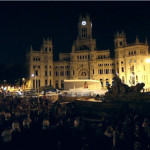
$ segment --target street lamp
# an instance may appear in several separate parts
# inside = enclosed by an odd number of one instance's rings
[[[25,89],[25,78],[22,78],[23,88],[23,92]]]
[[[33,85],[35,89],[36,87],[36,76],[33,72],[31,75],[33,78],[34,76],[34,85]]]
[[[150,63],[150,58],[149,58],[145,60],[146,63]]]
[[[39,95],[39,89],[38,84],[36,79],[36,75],[35,74],[31,74],[32,77],[34,77],[34,82],[35,80],[34,84],[35,90],[36,88]]]

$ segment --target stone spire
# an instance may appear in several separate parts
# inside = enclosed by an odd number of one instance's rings
[[[136,39],[135,43],[138,44],[139,44],[139,40],[137,35],[136,38]]]
[[[32,44],[30,47],[30,51],[33,51]]]
[[[145,40],[145,44],[148,45],[148,42],[146,37]]]

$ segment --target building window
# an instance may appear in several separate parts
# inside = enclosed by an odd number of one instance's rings
[[[136,74],[136,83],[138,83],[138,76]]]
[[[61,71],[60,74],[60,76],[64,76],[64,71]]]
[[[103,87],[103,81],[104,80],[100,79],[101,87]]]
[[[47,76],[47,71],[45,71],[45,76]]]
[[[115,84],[114,77],[112,80],[112,86],[116,85]]]
[[[36,79],[36,89],[37,87],[38,82],[37,84],[38,80]]]
[[[106,80],[106,86],[110,85],[109,84],[109,80],[107,78]]]
[[[94,73],[94,68],[93,70],[93,75]]]
[[[38,71],[35,71],[35,75],[38,76]]]
[[[115,72],[115,69],[112,69],[112,74],[116,73]]]
[[[40,86],[40,79],[39,81],[39,88]]]
[[[121,47],[123,43],[122,44],[122,40],[120,43]]]
[[[36,57],[33,57],[33,61],[40,61],[40,58]]]
[[[55,86],[56,84],[56,89],[60,88],[59,87],[58,80],[56,80]]]
[[[122,72],[124,72],[124,67],[122,67]]]
[[[34,64],[33,68],[37,67],[35,66]]]
[[[40,66],[37,67],[40,69]]]
[[[106,69],[106,74],[109,74],[109,69]]]
[[[75,75],[74,69],[73,71],[73,75]]]
[[[47,46],[46,48],[45,46],[45,52],[49,51],[48,50]]]
[[[124,83],[124,76],[122,76],[122,83]]]
[[[63,90],[64,86],[64,82],[65,81],[61,80],[61,87]]]
[[[47,86],[47,78],[45,81],[45,86]]]
[[[132,59],[131,60],[130,58],[129,63],[132,63]]]
[[[58,72],[56,70],[55,75],[56,76],[58,76]]]
[[[51,78],[50,80],[50,88],[51,86]]]
[[[118,43],[116,43],[116,47],[118,47]]]
[[[121,61],[121,64],[123,64],[123,61]]]
[[[130,68],[131,72],[134,72],[134,66],[133,66]]]
[[[51,71],[49,71],[49,76],[51,76]]]
[[[51,68],[51,66],[48,67]]]
[[[45,69],[47,69],[47,66],[45,66]]]
[[[50,53],[51,52],[51,48],[49,48]]]
[[[100,69],[100,74],[103,74],[103,69]]]
[[[70,75],[70,72],[68,71],[65,73],[68,75]]]
[[[33,88],[35,88],[35,80],[33,78]]]

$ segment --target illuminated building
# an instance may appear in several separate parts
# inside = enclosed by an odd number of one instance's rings
[[[69,53],[59,53],[59,61],[53,61],[53,47],[52,40],[47,39],[43,40],[43,44],[40,51],[34,51],[31,46],[28,56],[29,73],[30,77],[29,83],[29,87],[32,88],[44,86],[51,86],[55,88],[64,88],[64,80],[69,79],[73,80],[76,79],[86,79],[99,80],[102,87],[106,88],[107,84],[113,85],[113,79],[116,74],[121,78],[122,82],[128,84],[129,86],[134,85],[138,83],[145,82],[145,88],[149,88],[150,82],[150,65],[148,59],[149,57],[147,40],[145,43],[140,43],[137,36],[135,42],[136,43],[128,44],[126,40],[126,36],[124,32],[119,33],[118,31],[115,35],[114,41],[115,47],[115,58],[110,58],[110,50],[98,50],[96,47],[96,40],[92,38],[92,23],[89,16],[84,17],[80,16],[78,24],[78,37],[74,42],[72,47],[72,51]]]

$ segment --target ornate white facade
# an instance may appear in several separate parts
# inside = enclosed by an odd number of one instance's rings
[[[129,86],[134,85],[138,83],[144,82],[146,86],[144,87],[149,89],[150,85],[150,64],[146,62],[150,57],[148,50],[148,46],[147,42],[143,43],[139,42],[137,37],[135,43],[131,44],[127,44],[126,37],[124,32],[118,33],[115,36],[114,42],[115,44],[115,58],[110,58],[110,50],[97,50],[96,45],[96,40],[92,38],[92,23],[89,16],[87,14],[86,17],[80,17],[78,24],[78,36],[72,47],[72,51],[69,53],[59,53],[59,61],[53,61],[53,47],[52,40],[47,39],[43,40],[43,44],[40,51],[34,51],[31,46],[30,51],[27,55],[28,59],[29,73],[29,77],[28,88],[38,88],[42,86],[51,86],[55,88],[63,88],[63,83],[65,79],[87,79],[100,80],[102,87],[106,88],[107,84],[113,85],[113,79],[116,74],[121,78],[122,82],[128,84]]]

